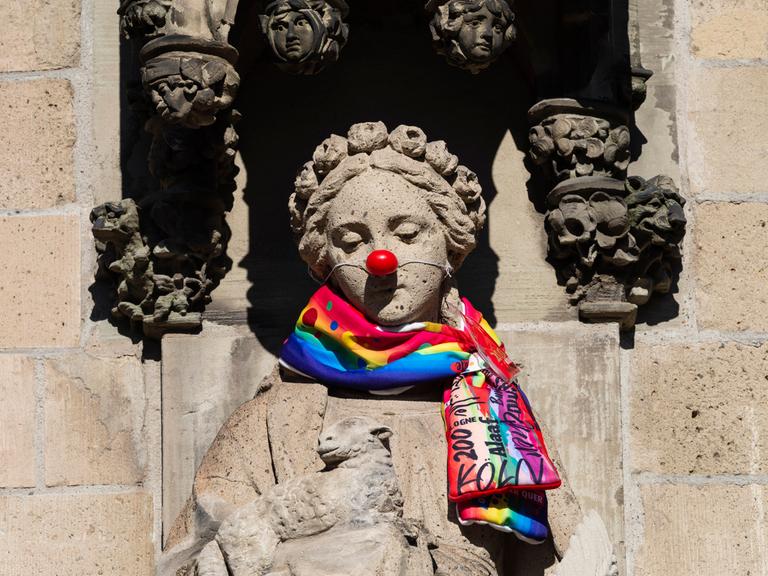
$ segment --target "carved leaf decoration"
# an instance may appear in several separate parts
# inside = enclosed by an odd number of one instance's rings
[[[549,131],[551,136],[553,140],[558,140],[567,136],[570,134],[573,127],[572,123],[568,119],[560,117],[556,119],[549,127]]]
[[[598,125],[596,119],[589,117],[584,117],[577,122],[572,134],[572,137],[578,139],[583,139],[592,137],[598,133]]]
[[[558,151],[561,156],[566,157],[570,156],[573,152],[575,147],[575,142],[568,138],[561,138],[556,140],[556,144]]]
[[[583,163],[579,162],[576,166],[575,171],[578,176],[587,176],[591,175],[594,171],[594,165],[591,163]]]
[[[202,68],[202,81],[205,86],[212,86],[222,81],[226,77],[228,69],[226,65],[222,62],[214,60],[206,63]]]
[[[603,156],[605,148],[601,140],[594,138],[589,138],[585,141],[586,145],[585,153],[587,158],[592,159],[597,159]]]
[[[204,84],[202,71],[203,65],[201,60],[196,58],[182,58],[180,64],[180,68],[182,76],[195,82],[200,85]]]

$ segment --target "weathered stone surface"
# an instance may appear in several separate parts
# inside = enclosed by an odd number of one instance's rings
[[[139,484],[144,479],[147,445],[144,437],[147,403],[141,360],[134,356],[102,359],[81,353],[48,359],[45,365],[46,390],[45,397],[45,479],[48,486],[91,484]]]
[[[632,379],[631,426],[632,468],[637,471],[648,471],[663,474],[768,474],[768,463],[763,456],[768,449],[768,345],[757,346],[712,343],[693,345],[637,345],[633,353]]]
[[[642,154],[633,160],[631,167],[632,174],[650,178],[658,174],[665,174],[671,177],[677,182],[681,183],[677,137],[677,89],[678,81],[676,76],[678,65],[677,59],[668,56],[675,51],[674,16],[674,3],[667,0],[638,0],[634,4],[639,24],[640,56],[643,65],[654,72],[653,76],[646,82],[647,98],[645,102],[635,113],[635,121],[639,130],[649,140],[642,145]],[[637,138],[635,144],[639,143]]]
[[[2,382],[2,395],[0,399],[0,463],[0,487],[35,487],[35,467],[36,385],[34,359],[29,357],[9,355],[0,355],[0,382]]]
[[[272,461],[277,481],[283,482],[293,477],[322,470],[324,464],[311,442],[307,442],[307,438],[318,437],[323,426],[323,418],[325,414],[328,392],[325,386],[318,384],[281,382],[276,388],[269,402],[267,412],[267,424]]]
[[[728,203],[707,203],[698,206],[696,210],[694,273],[697,280],[697,289],[698,321],[701,328],[731,331],[768,331],[768,284],[765,280],[768,270],[765,248],[768,244],[768,205],[753,203],[736,204]]]
[[[209,447],[227,418],[243,403],[254,397],[263,379],[275,367],[275,359],[262,346],[247,327],[220,327],[208,324],[201,335],[168,335],[162,340],[163,363],[162,369],[163,391],[163,483],[164,491],[163,522],[166,536],[190,495],[196,471]]]
[[[12,2],[4,2],[0,7],[0,72],[41,70],[76,66],[79,60],[80,36],[80,0],[59,0],[52,2],[45,0],[32,0],[23,4]]]
[[[692,24],[690,52],[701,58],[712,59],[755,59],[768,57],[768,4],[763,0],[705,0],[691,3]]]
[[[764,192],[768,174],[768,166],[764,160],[768,122],[768,117],[760,112],[765,108],[768,91],[768,67],[712,68],[697,67],[692,70],[688,89],[690,138],[688,144],[688,159],[691,189],[694,194],[710,194],[733,193],[744,194]],[[749,145],[745,144],[744,134],[750,134]]]
[[[459,281],[466,277],[468,284],[474,278],[497,274],[493,294],[494,311],[498,322],[516,322],[546,320],[557,321],[575,318],[577,313],[575,308],[569,306],[567,294],[557,282],[556,273],[547,261],[547,237],[544,226],[544,217],[536,211],[528,197],[526,183],[530,177],[524,166],[525,152],[518,149],[511,134],[507,133],[503,139],[494,161],[492,174],[497,193],[489,217],[488,231],[490,245],[498,259],[498,271],[483,267],[483,260],[469,258]]]
[[[641,490],[645,512],[644,541],[635,568],[636,576],[661,576],[674,575],[720,576],[724,574],[756,575],[765,573],[766,561],[768,518],[765,512],[768,501],[768,492],[764,486],[720,486],[716,485],[700,486],[660,484],[643,486]]]
[[[72,347],[78,345],[80,332],[80,239],[79,220],[76,215],[46,216],[0,216],[0,237],[8,240],[15,248],[0,251],[0,269],[6,279],[13,279],[0,284],[0,300],[5,303],[6,312],[0,320],[0,348],[63,347]]]
[[[0,83],[0,113],[3,119],[3,129],[0,134],[0,209],[28,209],[45,208],[73,201],[75,197],[74,166],[73,150],[76,137],[73,110],[73,90],[68,80],[45,80]]]
[[[0,575],[34,574],[38,576],[82,576],[86,574],[133,576],[154,576],[152,533],[152,499],[147,493],[126,493],[122,494],[9,496],[0,497],[0,559]]]
[[[614,325],[585,325],[566,323],[534,330],[499,330],[499,335],[505,343],[510,357],[522,367],[521,386],[529,398],[537,416],[546,426],[557,449],[573,491],[583,511],[596,510],[603,520],[619,557],[622,553],[624,534],[619,355],[618,328]]]
[[[176,546],[189,536],[194,538],[217,528],[217,523],[233,510],[246,504],[276,483],[272,465],[267,426],[267,404],[273,396],[272,390],[258,393],[255,399],[243,404],[233,413],[219,432],[203,458],[195,475],[192,493],[170,529],[166,529],[165,549]]]
[[[91,129],[94,147],[93,152],[93,162],[89,163],[89,173],[94,204],[100,204],[123,197],[121,171],[121,161],[128,163],[126,152],[121,150],[121,129],[120,125],[121,107],[121,76],[119,19],[115,15],[115,6],[109,2],[98,2],[93,5],[93,117]]]

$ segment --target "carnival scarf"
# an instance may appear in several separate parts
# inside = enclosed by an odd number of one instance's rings
[[[492,505],[485,498],[523,489],[538,492],[560,486],[560,479],[547,453],[543,438],[527,399],[515,380],[519,370],[508,360],[501,342],[479,312],[464,298],[461,302],[461,326],[456,328],[439,323],[419,322],[395,328],[376,325],[327,285],[323,285],[312,297],[300,315],[294,331],[283,344],[279,362],[288,369],[327,385],[378,392],[427,383],[452,384],[444,389],[442,410],[448,444],[448,497],[457,504],[461,523],[483,522],[517,534],[530,541],[540,541],[541,526],[546,524],[546,507],[525,507],[539,514],[533,519],[499,504],[497,497]],[[507,498],[501,502],[525,502],[520,498]]]

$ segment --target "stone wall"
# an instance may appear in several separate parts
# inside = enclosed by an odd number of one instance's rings
[[[151,352],[118,333],[109,323],[92,321],[91,287],[95,262],[88,215],[94,203],[121,196],[119,113],[120,109],[117,2],[94,0],[36,0],[0,2],[0,267],[3,277],[0,289],[4,310],[0,323],[0,569],[2,576],[26,574],[69,576],[91,574],[135,576],[152,574],[160,532],[160,402],[159,363],[151,359]]]
[[[162,537],[160,360],[157,347],[131,341],[106,322],[93,320],[92,274],[96,264],[87,215],[94,204],[120,197],[120,57],[116,0],[0,2],[0,142],[0,299],[5,304],[0,330],[0,575],[151,574]],[[630,172],[648,177],[663,172],[675,177],[687,198],[690,225],[679,292],[651,308],[634,333],[623,337],[621,352],[621,408],[627,573],[634,576],[768,574],[768,180],[768,3],[764,0],[642,0],[639,4],[644,65],[657,72],[649,84],[649,99],[638,115],[638,127],[647,141]],[[561,294],[553,282],[554,272],[543,261],[543,232],[538,245],[526,250],[510,243],[496,253],[515,266],[498,279],[494,299],[504,329],[520,332],[531,322],[546,333],[552,300],[518,309],[511,299],[541,295],[539,278],[553,298]],[[238,269],[213,297],[238,307],[245,274]],[[500,191],[525,170],[498,161],[492,175]],[[521,205],[519,200],[502,194],[490,210]],[[247,228],[233,219],[235,252]],[[491,244],[508,242],[499,228],[491,228]]]

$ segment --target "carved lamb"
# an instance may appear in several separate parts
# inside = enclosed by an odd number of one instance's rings
[[[354,543],[358,553],[354,560],[356,573],[366,573],[365,562],[359,556],[360,548],[375,542],[376,546],[370,548],[372,560],[394,565],[383,573],[398,573],[405,567],[407,552],[402,532],[393,528],[402,514],[402,499],[386,440],[391,436],[391,430],[367,418],[351,417],[339,421],[322,434],[317,451],[326,465],[326,470],[296,478],[275,486],[223,522],[214,540],[205,547],[198,557],[194,573],[200,576],[216,576],[297,575],[305,573],[301,566],[309,561],[307,553],[312,555],[313,574],[320,574],[318,567],[323,564],[323,552],[339,574],[340,551],[346,546],[333,546],[331,540],[337,537],[346,542],[366,534],[365,541]]]

